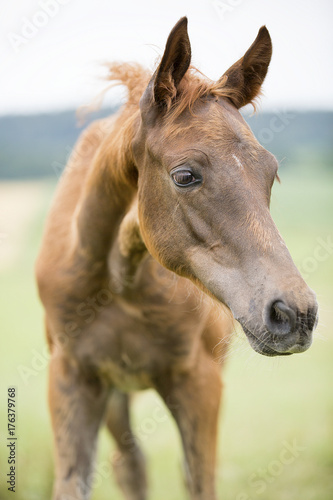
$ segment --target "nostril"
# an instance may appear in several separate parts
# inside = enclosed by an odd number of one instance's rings
[[[296,316],[295,312],[282,301],[276,301],[269,307],[266,320],[267,326],[271,333],[280,334],[287,334],[291,332],[295,329],[296,323]]]
[[[317,316],[318,308],[316,307],[312,308],[311,307],[308,311],[307,318],[307,325],[309,330],[312,331],[315,327],[317,323],[318,319],[318,314]]]

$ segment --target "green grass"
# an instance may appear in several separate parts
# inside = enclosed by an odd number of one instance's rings
[[[320,322],[313,346],[306,353],[285,358],[265,358],[253,352],[246,342],[236,342],[225,370],[225,393],[220,426],[218,480],[219,499],[230,500],[333,500],[333,396],[332,392],[333,368],[333,342],[332,335],[333,307],[333,255],[328,254],[307,276],[307,282],[317,293],[321,307]],[[20,258],[14,265],[1,274],[0,285],[2,319],[0,365],[0,499],[43,500],[50,498],[53,472],[52,438],[46,400],[47,365],[43,327],[43,313],[37,297],[33,276],[33,266],[47,206],[53,186],[44,184],[40,212],[32,222],[20,252]],[[323,172],[302,177],[301,171],[282,174],[282,184],[275,187],[272,202],[273,216],[298,266],[303,267],[309,257],[313,257],[319,239],[333,238],[332,216],[333,210],[333,178]],[[156,423],[152,417],[156,405],[161,404],[152,390],[135,397],[133,423],[148,458],[151,500],[180,500],[186,498],[182,482],[181,465],[182,457],[177,431],[168,413],[165,421]],[[7,469],[6,428],[6,388],[14,385],[18,388],[17,409],[18,460],[17,491],[15,495],[8,492],[5,480]],[[112,480],[112,475],[105,467],[113,447],[106,430],[101,430],[97,460],[96,487],[92,500],[122,499]],[[300,449],[292,455],[287,448],[296,444]]]

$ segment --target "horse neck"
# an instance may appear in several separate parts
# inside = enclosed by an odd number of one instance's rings
[[[117,275],[117,282],[120,279],[117,272],[112,272],[121,262],[121,266],[124,270],[124,260],[119,239],[121,224],[131,205],[136,194],[136,179],[137,173],[130,148],[131,140],[135,133],[138,123],[138,119],[130,119],[122,116],[115,123],[114,129],[103,142],[100,148],[84,186],[82,195],[77,209],[76,226],[76,235],[74,249],[74,265],[80,278],[80,284],[87,294],[87,287],[90,292],[101,287],[110,274]],[[113,259],[108,258],[113,254]]]

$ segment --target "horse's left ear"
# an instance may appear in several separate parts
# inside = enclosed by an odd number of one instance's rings
[[[184,17],[179,20],[170,33],[168,38],[163,56],[153,78],[153,94],[155,103],[160,104],[166,103],[175,97],[177,93],[177,88],[184,75],[189,67],[191,59],[191,47],[187,29],[188,18]]]
[[[224,83],[224,87],[230,91],[229,97],[238,109],[245,105],[252,102],[254,98],[258,96],[263,82],[266,76],[272,53],[272,42],[268,31],[266,27],[262,26],[259,31],[257,37],[244,56],[240,59],[225,72],[220,81]]]

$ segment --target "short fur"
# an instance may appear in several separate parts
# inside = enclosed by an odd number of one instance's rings
[[[98,430],[104,421],[115,440],[118,450],[113,464],[117,481],[127,500],[146,500],[147,484],[144,458],[130,425],[129,410],[129,392],[153,387],[162,397],[178,425],[185,454],[187,483],[191,500],[216,500],[214,481],[218,415],[222,386],[219,361],[224,360],[233,326],[232,313],[241,323],[253,348],[263,354],[272,355],[300,352],[309,347],[316,314],[315,298],[300,276],[269,214],[270,191],[277,171],[276,159],[260,146],[237,110],[239,106],[253,100],[259,92],[269,64],[271,49],[269,33],[262,27],[257,39],[243,58],[217,82],[211,82],[189,67],[191,50],[187,30],[187,20],[183,17],[171,32],[160,65],[152,76],[138,65],[114,64],[110,66],[110,79],[127,85],[129,101],[117,115],[94,123],[81,136],[59,184],[47,222],[36,268],[39,291],[46,313],[46,331],[51,353],[49,376],[49,401],[54,437],[56,475],[52,499],[88,500]],[[175,185],[174,174],[180,169],[196,177],[194,186]],[[284,321],[290,317],[294,310],[292,327]]]

